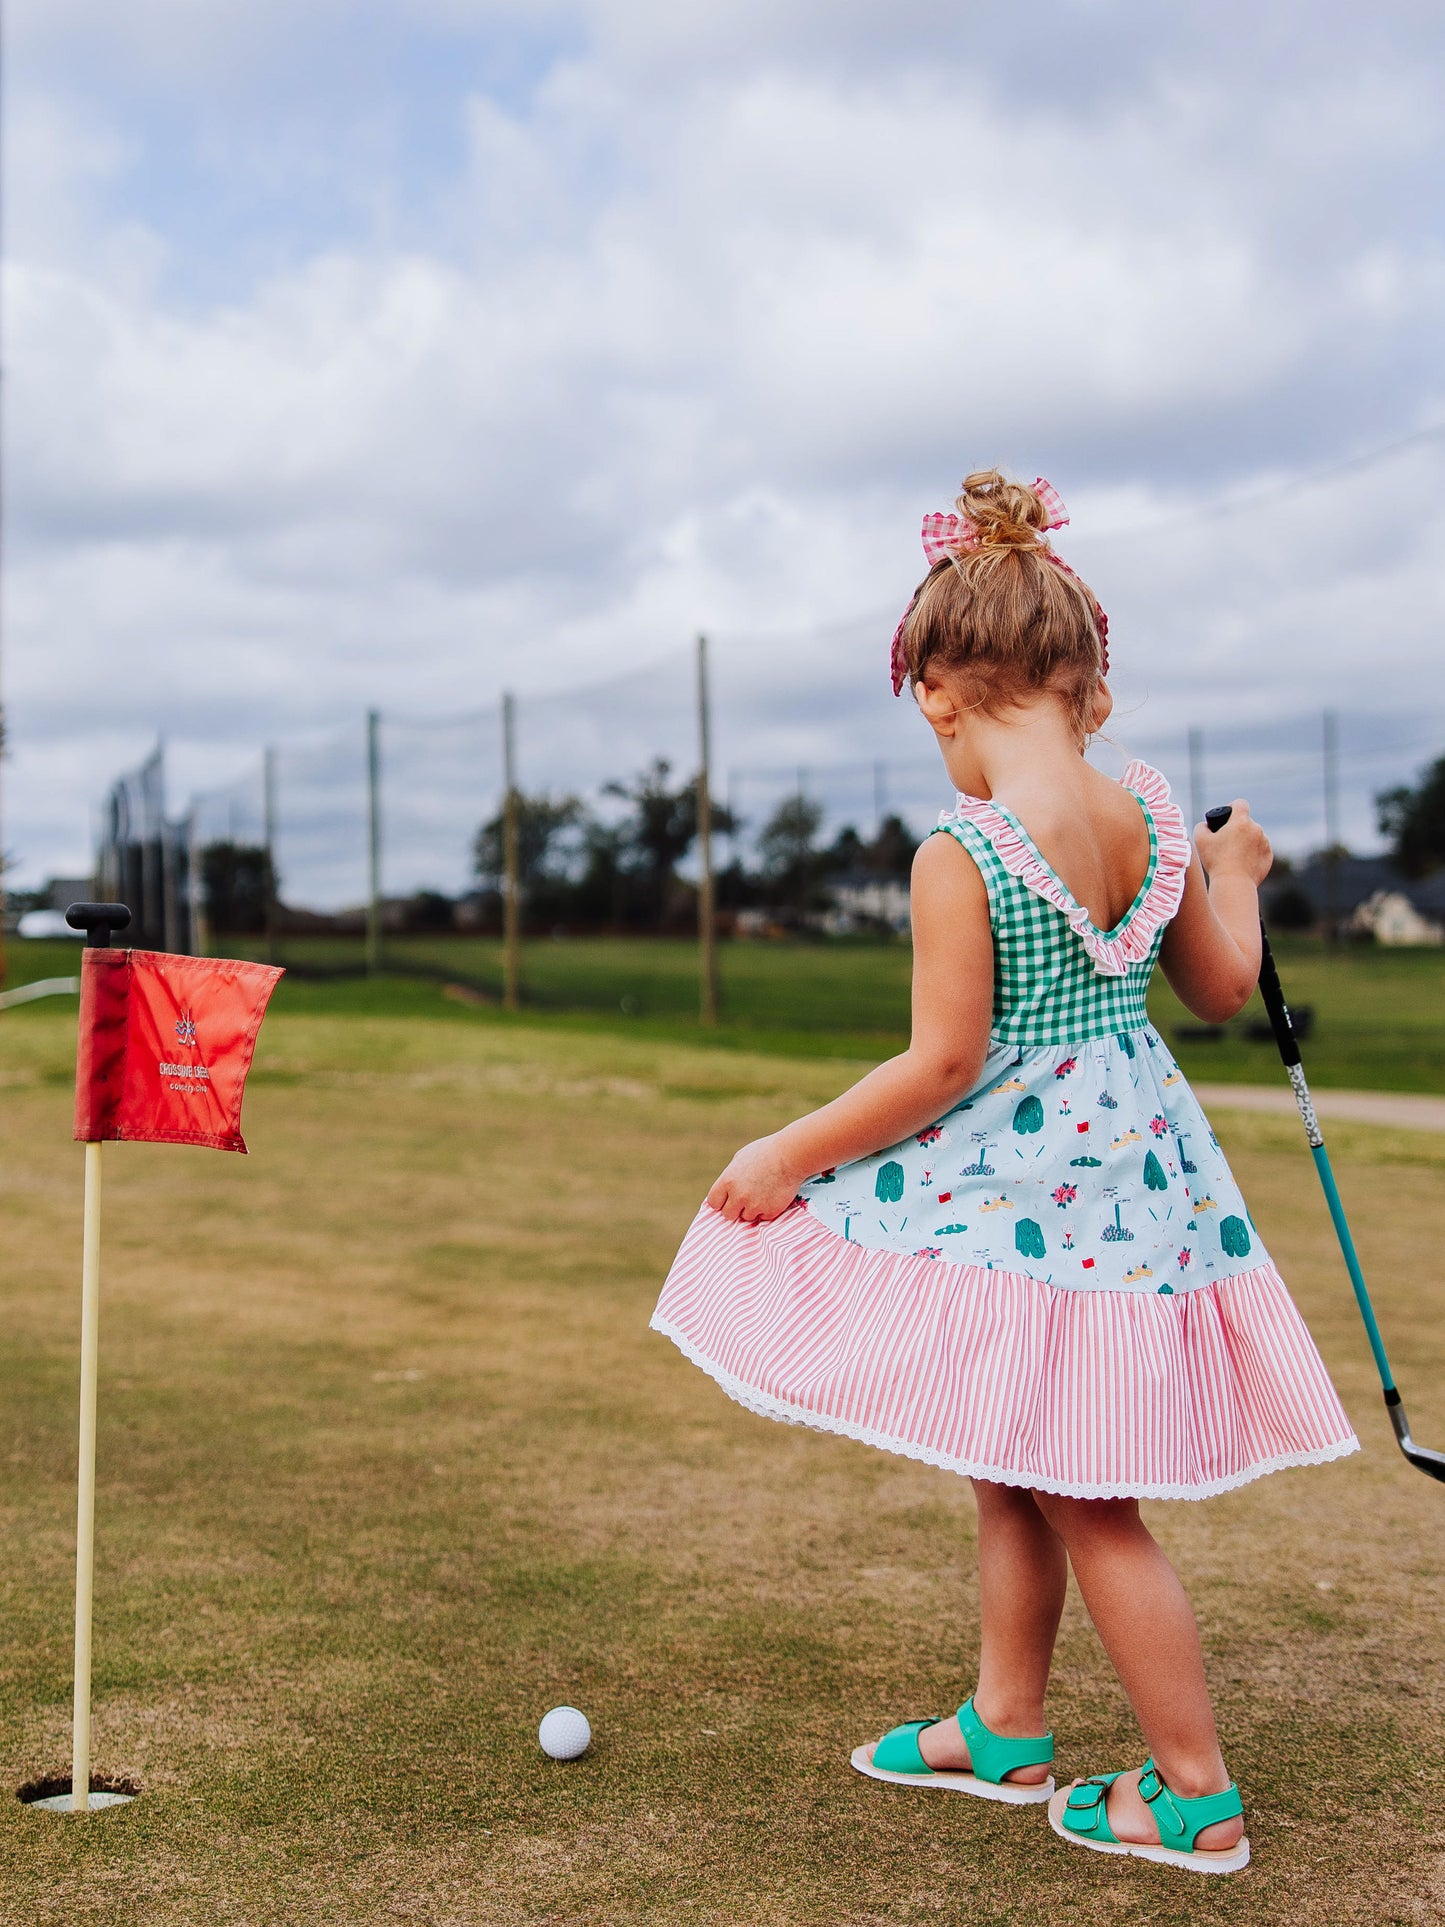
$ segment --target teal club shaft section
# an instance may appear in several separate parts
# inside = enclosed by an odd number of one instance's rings
[[[1339,1195],[1325,1146],[1320,1143],[1311,1146],[1312,1155],[1354,1291],[1358,1306],[1384,1390],[1388,1395],[1395,1391],[1393,1377],[1350,1230]]]

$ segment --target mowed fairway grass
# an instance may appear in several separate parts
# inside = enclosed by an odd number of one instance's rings
[[[1221,1134],[1366,1442],[1362,1457],[1267,1479],[1219,1501],[1149,1509],[1197,1600],[1231,1765],[1245,1789],[1256,1864],[1220,1882],[1068,1849],[1038,1812],[879,1786],[849,1771],[849,1749],[902,1716],[948,1711],[971,1687],[976,1654],[973,1501],[961,1479],[739,1411],[646,1325],[659,1282],[700,1194],[733,1146],[836,1090],[857,1066],[498,1022],[458,1006],[433,1019],[308,1015],[293,1002],[268,1019],[246,1108],[252,1158],[142,1145],[107,1150],[95,1694],[97,1767],[143,1781],[137,1803],[81,1822],[0,1801],[0,1920],[8,1927],[342,1927],[346,1923],[716,1923],[720,1927],[873,1927],[873,1923],[1420,1923],[1445,1919],[1441,1630],[1445,1495],[1395,1452],[1331,1232],[1293,1122],[1220,1113]],[[81,1156],[69,1140],[74,1012],[43,1003],[0,1018],[0,1180],[5,1224],[0,1399],[8,1473],[0,1545],[0,1787],[66,1766],[68,1733]],[[1336,1165],[1419,1438],[1445,1445],[1445,1139],[1343,1124],[1331,1132]],[[1143,1747],[1077,1599],[1071,1593],[1050,1709],[1064,1774],[1137,1764]],[[533,1737],[541,1712],[564,1700],[587,1710],[598,1738],[578,1764],[548,1763]]]
[[[709,1032],[699,1027],[697,943],[677,938],[538,938],[523,945],[523,1016],[529,1024],[569,1029],[618,1028],[634,1037],[796,1057],[882,1057],[907,1043],[912,952],[906,940],[743,940],[720,945],[721,1024]],[[1318,1086],[1445,1094],[1445,950],[1339,945],[1285,935],[1274,942],[1286,995],[1316,1018],[1305,1048],[1310,1080]],[[383,975],[368,980],[360,940],[284,937],[276,960],[290,967],[277,1008],[317,1014],[446,1016],[470,998],[473,1021],[516,1022],[501,1009],[501,945],[479,937],[389,938]],[[1158,973],[1150,996],[1151,1014],[1191,1077],[1204,1081],[1275,1082],[1282,1074],[1258,996],[1224,1036],[1205,1041]],[[7,985],[75,973],[79,946],[63,941],[11,943],[7,958]],[[262,955],[259,940],[225,939],[232,954]]]

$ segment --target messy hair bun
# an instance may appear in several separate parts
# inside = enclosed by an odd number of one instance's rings
[[[993,714],[1021,698],[1048,692],[1061,698],[1082,739],[1087,736],[1104,667],[1101,611],[1090,587],[1054,557],[1046,532],[1052,517],[1036,490],[991,469],[968,474],[956,504],[967,525],[968,541],[936,561],[917,592],[900,634],[909,683],[916,683],[931,668],[948,672],[964,684],[967,705]]]
[[[975,471],[965,478],[955,505],[971,526],[981,547],[1034,549],[1047,540],[1044,534],[1049,514],[1035,490],[1008,479],[998,470]]]

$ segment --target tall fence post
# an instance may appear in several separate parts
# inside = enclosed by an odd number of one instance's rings
[[[141,772],[142,785],[139,860],[142,908],[140,940],[145,946],[166,950],[169,940],[166,912],[164,833],[164,740],[158,736],[155,750]]]
[[[263,753],[263,834],[266,861],[264,919],[265,942],[267,962],[274,965],[277,951],[277,877],[276,864],[277,818],[276,756],[274,747],[267,746]]]
[[[366,969],[369,974],[377,974],[381,967],[382,945],[380,755],[380,714],[375,709],[367,711],[368,870],[369,891],[366,932]]]
[[[514,699],[510,693],[504,693],[502,703],[504,781],[503,838],[504,876],[503,901],[503,945],[504,1007],[512,1011],[520,1008],[521,887],[519,797],[516,780]]]
[[[1191,828],[1202,820],[1205,811],[1204,788],[1205,781],[1204,762],[1204,742],[1202,730],[1191,728],[1188,732],[1188,757]]]
[[[710,715],[706,636],[697,636],[697,689],[699,744],[699,771],[697,781],[697,822],[701,864],[698,900],[700,959],[700,1019],[705,1026],[715,1026],[718,1020],[715,883],[713,868],[710,772]]]
[[[180,926],[176,871],[177,861],[177,842],[163,816],[159,841],[162,908],[163,950],[174,953],[181,949],[182,935]]]
[[[0,990],[5,986],[7,969],[5,935],[4,927],[7,891],[6,876],[6,868],[2,854],[0,854]],[[0,758],[3,758],[5,727],[3,703],[0,703]]]
[[[1338,899],[1338,876],[1340,848],[1339,776],[1339,720],[1337,711],[1326,709],[1323,716],[1323,786],[1324,793],[1326,898],[1325,918],[1328,935],[1333,938],[1337,935]]]
[[[188,820],[188,894],[189,947],[192,955],[199,957],[207,955],[209,951],[205,899],[204,864],[199,835],[198,814],[193,804]]]

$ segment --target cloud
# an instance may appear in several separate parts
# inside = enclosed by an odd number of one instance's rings
[[[1367,789],[1401,745],[1380,717],[1416,702],[1441,613],[1429,502],[1440,493],[1440,443],[1426,442],[1330,488],[1199,522],[1193,511],[1445,417],[1436,366],[1445,270],[1424,191],[1441,158],[1420,52],[1440,31],[1423,9],[1385,8],[1365,56],[1345,60],[1320,10],[1283,9],[1262,24],[1235,7],[1162,15],[1095,1],[1054,8],[1044,32],[974,9],[941,31],[934,6],[655,8],[641,0],[530,10],[448,1],[307,11],[308,118],[292,91],[273,121],[256,106],[302,31],[271,6],[108,8],[67,0],[40,15],[31,0],[20,27],[8,281],[12,763],[7,835],[27,874],[80,861],[86,801],[123,741],[137,754],[163,725],[187,782],[228,776],[267,742],[382,706],[443,710],[641,663],[704,626],[718,633],[734,762],[867,762],[879,732],[906,759],[904,719],[875,707],[888,631],[918,572],[916,522],[980,459],[1053,475],[1075,510],[1063,551],[1095,577],[1120,637],[1121,695],[1160,743],[1200,716],[1215,730],[1334,702],[1363,714],[1351,834],[1368,828]],[[402,134],[428,116],[444,139],[398,151],[366,130],[392,108],[382,51],[395,55]],[[173,187],[188,165],[225,184],[212,216]],[[305,219],[280,204],[287,175],[300,180]]]

